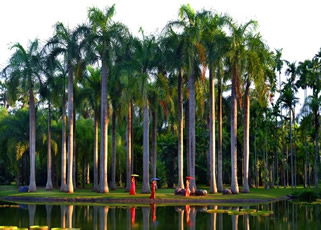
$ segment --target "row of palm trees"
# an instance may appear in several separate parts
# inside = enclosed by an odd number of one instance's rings
[[[76,116],[74,103],[80,100],[81,95],[77,96],[77,88],[81,88],[93,114],[95,130],[94,141],[94,190],[104,193],[116,188],[116,119],[126,118],[126,149],[127,153],[126,168],[126,189],[130,190],[130,176],[133,172],[133,118],[136,112],[143,110],[143,180],[142,193],[149,193],[149,142],[150,113],[152,117],[152,139],[151,166],[152,177],[156,177],[157,153],[157,117],[160,112],[164,115],[163,126],[177,121],[178,133],[178,187],[184,188],[183,173],[183,140],[184,116],[183,105],[188,108],[185,112],[187,175],[196,178],[195,169],[196,138],[195,137],[196,109],[206,102],[209,107],[209,144],[210,194],[223,191],[222,160],[222,99],[224,89],[229,85],[231,94],[231,189],[234,194],[239,192],[237,169],[237,126],[238,104],[242,110],[243,122],[243,192],[249,192],[250,120],[250,100],[254,97],[266,105],[269,95],[276,90],[276,71],[281,72],[282,64],[280,53],[271,52],[256,29],[258,23],[252,20],[243,25],[239,25],[228,16],[204,10],[196,13],[189,5],[183,5],[179,10],[179,19],[168,23],[159,36],[146,36],[141,29],[141,39],[132,36],[126,26],[113,20],[115,9],[114,5],[105,9],[90,8],[88,12],[88,23],[71,29],[60,23],[56,23],[53,37],[40,49],[38,40],[31,42],[27,50],[18,43],[11,48],[15,50],[2,74],[7,85],[6,89],[12,105],[18,98],[29,95],[30,155],[30,191],[36,191],[35,174],[35,100],[46,101],[48,106],[48,138],[50,138],[50,111],[52,106],[61,106],[62,113],[61,191],[74,192],[75,180],[75,124]],[[290,83],[283,86],[280,101],[289,108],[290,113],[294,111],[295,98],[293,90],[296,73],[292,72],[289,64]],[[111,184],[107,180],[108,128],[110,116],[112,120],[112,153]],[[217,82],[218,158],[216,164],[215,129],[215,82]],[[51,174],[51,144],[48,140],[48,173],[46,190],[52,189]],[[177,85],[175,104],[169,89],[175,81]],[[314,67],[315,75],[320,75],[320,57],[318,56]],[[202,101],[198,98],[204,90],[209,90],[209,98]],[[302,74],[311,75],[310,63],[305,68],[301,67]],[[312,88],[319,84],[309,80],[303,84]],[[318,159],[318,135],[316,135],[315,159]],[[315,111],[315,126],[318,130],[318,106]],[[293,184],[293,161],[292,146],[291,142],[291,172]],[[196,180],[192,180],[190,187],[191,191],[196,191]],[[206,71],[208,71],[208,89],[204,89],[206,80]],[[173,119],[167,116],[176,112],[178,116]],[[316,187],[318,181],[316,164]],[[290,136],[292,125],[290,116]],[[99,140],[99,121],[101,126]],[[317,88],[314,94],[320,94]],[[97,153],[100,142],[100,154]]]

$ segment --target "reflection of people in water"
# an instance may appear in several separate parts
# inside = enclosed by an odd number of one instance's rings
[[[189,205],[185,205],[186,213],[186,221],[187,225],[190,225],[190,206]]]
[[[156,199],[155,194],[156,184],[156,180],[153,180],[152,183],[152,189],[151,194],[149,198],[152,199]]]
[[[131,223],[132,225],[135,224],[135,207],[134,207],[130,209],[131,213]]]
[[[188,177],[186,180],[186,186],[185,197],[189,197],[190,195],[190,189],[189,188],[190,182]]]
[[[154,224],[156,221],[156,204],[154,203],[152,204],[150,204],[152,211],[152,220]]]
[[[130,195],[136,195],[135,188],[135,177],[133,176],[132,175],[131,182]]]

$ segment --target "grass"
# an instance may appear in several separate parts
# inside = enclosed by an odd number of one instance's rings
[[[218,201],[227,205],[232,203],[235,205],[237,201],[234,200],[241,200],[242,205],[247,205],[246,202],[249,204],[253,203],[253,200],[258,200],[262,201],[262,203],[271,201],[271,200],[283,197],[293,192],[293,190],[289,188],[281,188],[277,189],[277,188],[265,190],[264,188],[252,188],[249,193],[242,193],[230,195],[222,195],[221,193],[213,194],[209,194],[206,196],[200,196],[194,197],[194,196],[187,198],[183,196],[174,196],[174,189],[163,188],[157,190],[156,195],[157,199],[167,199],[175,201],[175,200],[179,201],[181,199],[186,200],[186,204],[190,200],[209,200],[209,202],[213,202]],[[0,197],[21,197],[54,198],[92,199],[93,198],[101,199],[99,198],[120,199],[148,199],[150,194],[144,194],[140,193],[140,187],[137,188],[137,192],[136,196],[132,196],[122,188],[112,191],[111,190],[109,194],[105,194],[93,192],[91,188],[77,189],[73,194],[63,193],[58,190],[46,191],[45,188],[38,188],[38,192],[28,193],[19,193],[17,187],[13,186],[0,186]],[[209,190],[209,188],[205,186],[199,186],[200,189],[205,189]],[[299,191],[304,188],[300,187],[295,190]],[[75,203],[79,203],[76,200]]]

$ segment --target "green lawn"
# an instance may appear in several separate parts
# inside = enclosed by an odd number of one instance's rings
[[[0,198],[9,196],[14,197],[14,196],[25,197],[35,197],[39,198],[43,197],[50,198],[100,198],[123,199],[148,198],[150,194],[140,194],[140,187],[137,188],[137,196],[132,196],[125,192],[124,188],[120,188],[107,194],[103,194],[94,192],[89,188],[82,189],[78,189],[72,194],[65,193],[58,191],[60,190],[47,191],[43,188],[38,187],[38,191],[34,193],[19,193],[15,186],[0,186]],[[223,200],[229,203],[229,200],[255,200],[259,199],[263,202],[273,199],[280,198],[292,193],[293,191],[289,188],[270,189],[266,190],[263,188],[257,188],[259,189],[252,188],[249,193],[241,193],[233,195],[222,195],[221,193],[213,194],[209,194],[203,197],[198,196],[196,197],[190,197],[187,199],[193,200],[195,199],[200,200],[219,200]],[[184,196],[174,196],[174,189],[163,188],[157,190],[156,194],[157,198],[162,199],[186,199]],[[199,186],[199,188],[209,190],[209,188],[204,186]],[[303,189],[301,186],[297,190]]]

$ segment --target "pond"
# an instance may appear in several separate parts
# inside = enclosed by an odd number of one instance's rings
[[[113,229],[221,229],[295,229],[320,229],[320,205],[315,205],[297,204],[287,201],[281,201],[268,204],[263,204],[246,207],[227,207],[208,205],[210,206],[194,206],[190,205],[172,206],[159,206],[155,205],[135,206],[100,206],[78,205],[46,205],[2,204],[0,207],[0,226],[16,226],[26,228],[33,225],[46,225],[52,228],[54,227],[102,230]],[[207,213],[214,209],[233,210],[240,210],[245,208],[273,211],[269,216],[244,214],[240,215],[231,215],[231,212],[227,213]]]

